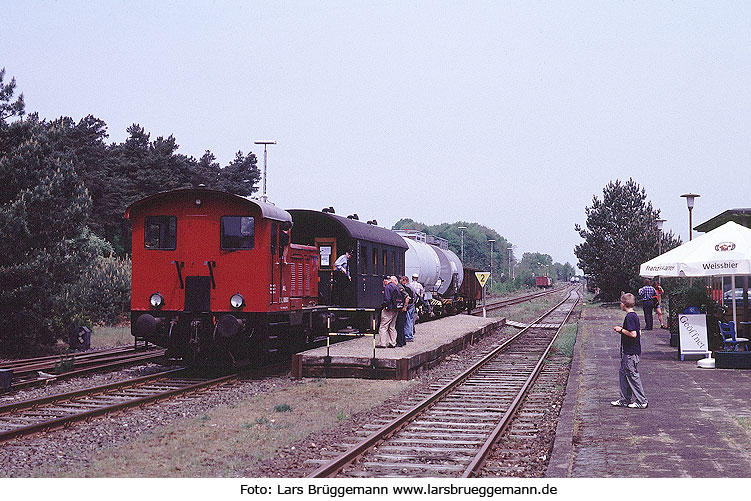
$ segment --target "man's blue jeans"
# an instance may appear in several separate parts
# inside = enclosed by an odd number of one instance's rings
[[[406,320],[404,329],[405,331],[405,339],[408,341],[414,341],[414,325],[415,309],[414,305],[409,304],[407,308],[406,313]]]

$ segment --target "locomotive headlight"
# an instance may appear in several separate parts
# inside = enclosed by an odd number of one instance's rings
[[[242,308],[245,304],[243,296],[239,293],[237,293],[232,296],[230,300],[230,304],[233,308],[237,309]]]
[[[158,292],[155,293],[151,295],[149,300],[150,304],[153,308],[160,308],[164,303],[164,299],[162,295]]]

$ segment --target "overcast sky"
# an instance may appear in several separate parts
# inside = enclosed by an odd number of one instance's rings
[[[548,253],[557,261],[576,264],[573,247],[581,241],[573,225],[585,223],[585,209],[610,180],[634,177],[667,221],[665,228],[688,240],[688,211],[681,193],[700,193],[694,212],[694,226],[729,208],[751,207],[748,200],[751,117],[751,4],[744,2],[483,2],[346,1],[48,2],[4,0],[0,20],[0,65],[24,93],[27,109],[51,120],[65,114],[77,120],[91,113],[107,123],[111,141],[124,141],[128,125],[139,122],[152,137],[174,135],[183,154],[199,157],[209,148],[225,166],[238,150],[257,152],[261,168],[264,156],[253,140],[277,140],[269,150],[268,193],[271,201],[284,208],[335,208],[338,214],[354,213],[389,227],[403,216],[430,224],[463,220],[491,226],[514,244],[517,259],[527,250]]]

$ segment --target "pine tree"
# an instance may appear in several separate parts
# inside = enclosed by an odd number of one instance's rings
[[[607,301],[618,300],[622,291],[637,291],[640,285],[639,274],[640,264],[658,255],[658,238],[662,238],[662,248],[663,252],[680,244],[680,240],[671,233],[660,235],[656,222],[660,214],[647,199],[646,191],[631,178],[625,183],[618,180],[609,183],[603,190],[602,201],[594,195],[592,206],[584,208],[587,215],[585,230],[578,223],[574,228],[585,241],[575,247],[575,254],[579,260],[578,265],[594,282],[600,289],[600,298]]]
[[[260,172],[257,166],[257,159],[254,153],[250,153],[244,156],[242,151],[238,151],[233,161],[221,170],[219,178],[219,189],[247,197],[258,190],[258,183],[261,177]]]
[[[71,161],[63,159],[54,146],[61,136],[61,127],[39,125],[34,128],[32,137],[0,157],[0,185],[7,187],[0,211],[0,280],[0,350],[9,353],[23,352],[39,344],[52,344],[70,322],[63,299],[65,289],[77,281],[82,272],[98,254],[87,227],[91,204],[91,199],[76,173]]]

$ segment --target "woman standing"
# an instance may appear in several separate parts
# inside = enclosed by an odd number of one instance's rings
[[[667,327],[663,320],[663,312],[661,306],[661,298],[664,293],[664,291],[661,287],[659,279],[654,282],[654,288],[656,292],[655,303],[654,309],[657,314],[661,329],[666,329]]]

